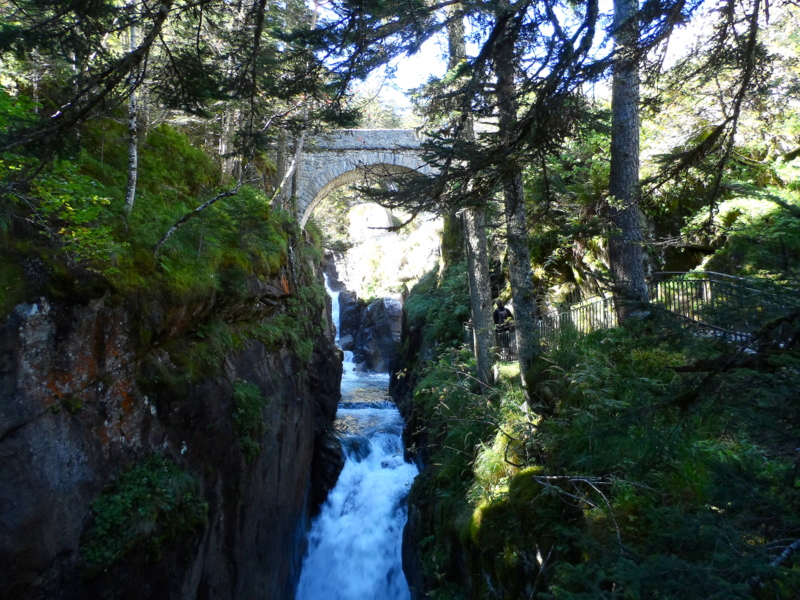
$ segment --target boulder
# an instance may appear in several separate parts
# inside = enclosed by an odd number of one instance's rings
[[[352,335],[348,334],[340,338],[339,343],[339,347],[344,351],[353,351],[355,346],[355,340]]]
[[[356,337],[360,328],[362,313],[366,306],[365,302],[357,297],[356,292],[345,290],[339,293],[339,334],[341,339],[349,335]]]
[[[370,303],[362,313],[361,326],[356,337],[354,355],[356,362],[363,363],[366,368],[375,372],[389,372],[396,355],[402,332],[402,305],[398,299],[386,297],[377,299]]]

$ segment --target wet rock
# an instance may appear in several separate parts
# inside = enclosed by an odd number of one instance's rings
[[[352,335],[349,334],[339,338],[339,347],[344,351],[353,351],[355,346],[355,341]]]
[[[314,453],[312,477],[312,509],[316,510],[325,500],[329,492],[335,486],[345,462],[345,455],[339,438],[332,431],[327,431],[316,440]]]
[[[339,332],[340,338],[350,335],[356,338],[361,324],[362,313],[366,307],[366,303],[357,297],[356,292],[345,290],[339,293],[339,307],[340,315]]]
[[[377,372],[389,372],[397,353],[402,331],[402,304],[395,298],[379,298],[370,303],[362,315],[361,326],[356,337],[354,355],[356,362],[363,363],[367,369]]]

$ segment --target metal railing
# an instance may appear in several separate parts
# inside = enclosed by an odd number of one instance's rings
[[[654,274],[648,284],[649,299],[650,303],[680,318],[685,325],[707,334],[737,342],[747,342],[751,336],[768,322],[781,316],[800,305],[800,291],[792,288],[782,288],[766,283],[719,273],[706,272],[664,272]],[[546,312],[539,321],[540,336],[551,339],[557,332],[569,330],[584,334],[597,330],[616,327],[618,323],[613,296],[588,298],[565,309]],[[498,349],[513,347],[513,331],[506,343],[498,337]],[[473,348],[472,324],[465,324],[469,346]]]
[[[515,330],[513,325],[503,329],[495,329],[495,343],[492,350],[500,361],[509,361],[517,358],[517,348]],[[469,322],[463,324],[464,336],[464,342],[473,353],[475,352],[474,343],[473,323]]]
[[[712,272],[692,272],[688,273],[667,272],[655,274],[649,284],[650,302],[685,320],[687,324],[717,335],[726,336],[735,341],[745,341],[768,322],[781,316],[798,304],[800,297],[797,290],[786,288],[782,289],[768,283]]]
[[[544,337],[551,337],[559,331],[570,329],[582,333],[588,333],[595,330],[616,327],[618,323],[613,303],[613,297],[597,297],[586,300],[565,310],[545,313],[539,322],[540,335]]]

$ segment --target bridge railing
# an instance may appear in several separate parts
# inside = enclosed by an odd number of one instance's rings
[[[569,329],[581,333],[587,333],[599,329],[616,327],[618,323],[613,304],[613,297],[594,297],[576,304],[565,310],[555,311],[544,314],[539,322],[540,336],[547,338],[554,336],[557,332]]]
[[[769,322],[800,306],[800,290],[714,272],[663,272],[654,274],[648,284],[650,303],[680,318],[685,325],[707,334],[741,343],[750,340],[753,334]],[[587,299],[562,309],[545,313],[538,322],[540,336],[546,339],[552,338],[559,332],[569,330],[584,334],[597,330],[616,327],[618,323],[613,297],[607,296]],[[465,330],[471,348],[473,343],[471,324],[466,324]]]
[[[797,304],[800,297],[797,290],[777,287],[771,284],[713,272],[693,272],[687,273],[665,272],[655,274],[649,284],[650,300],[652,304],[659,306],[696,326],[708,328],[717,332],[729,334],[732,338],[743,341],[770,321],[781,316]]]

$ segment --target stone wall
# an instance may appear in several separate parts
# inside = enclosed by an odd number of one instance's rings
[[[335,188],[360,181],[368,174],[378,177],[386,177],[413,172],[427,174],[433,172],[420,157],[421,139],[414,130],[337,130],[328,134],[312,137],[306,140],[296,176],[297,186],[298,210],[302,226],[306,223],[317,202],[326,196]]]

